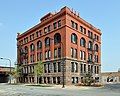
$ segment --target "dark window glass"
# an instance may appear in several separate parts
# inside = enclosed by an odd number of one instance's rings
[[[55,73],[56,71],[56,63],[53,63],[54,71]]]
[[[85,47],[86,47],[86,42],[84,38],[82,37],[80,40],[80,46]]]
[[[93,45],[94,44],[90,41],[89,40],[88,46],[88,50],[91,50],[92,52]]]
[[[77,35],[73,33],[71,36],[71,42],[77,44]]]
[[[86,64],[84,64],[84,73],[86,73]]]
[[[61,56],[61,48],[58,48],[58,58],[62,57]]]
[[[58,33],[57,32],[54,36],[54,43],[57,44],[61,42],[61,35]]]
[[[97,53],[98,51],[98,46],[99,45],[95,44],[94,49]]]
[[[57,23],[55,23],[57,22],[53,23],[53,28],[56,29],[57,27]]]
[[[42,43],[43,42],[39,41],[37,43],[37,50],[42,48]]]
[[[59,20],[58,23],[58,27],[62,26],[61,25],[61,20]]]
[[[45,39],[45,47],[50,46],[50,39],[51,38],[47,37]]]
[[[30,51],[34,51],[35,49],[35,47],[33,43],[30,45]]]
[[[71,72],[74,72],[74,62],[71,62]]]
[[[80,69],[81,73],[83,73],[83,64],[81,64]]]
[[[58,72],[61,72],[61,64],[62,63],[58,62]]]

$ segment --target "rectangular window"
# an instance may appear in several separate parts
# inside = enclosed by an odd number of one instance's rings
[[[74,51],[72,47],[71,49],[71,56],[73,59],[74,55]]]
[[[74,28],[74,21],[71,20],[71,27]]]
[[[44,77],[44,83],[46,83],[46,77]]]
[[[53,28],[56,29],[57,27],[57,23],[55,23],[57,22],[53,23]]]
[[[75,28],[77,31],[78,27],[78,24],[76,22],[75,24]]]
[[[54,58],[57,58],[57,49],[54,49]]]
[[[32,40],[32,35],[30,35],[30,40]]]
[[[40,62],[42,59],[42,52],[40,52]]]
[[[39,36],[43,35],[42,34],[42,30],[39,30]]]
[[[91,31],[91,38],[90,36],[91,40],[93,37],[93,33]]]
[[[86,34],[86,28],[84,28],[83,31],[84,34]]]
[[[48,73],[50,73],[50,63],[48,63]]]
[[[97,35],[95,33],[94,35],[94,39],[96,40],[97,39]]]
[[[99,62],[98,55],[97,56],[97,64]]]
[[[84,27],[80,26],[80,31],[83,32],[83,28]]]
[[[86,54],[84,50],[83,53],[83,60],[86,60]]]
[[[77,49],[74,49],[74,57],[77,58]]]
[[[78,72],[78,63],[75,63],[75,72]]]
[[[83,64],[81,64],[80,68],[80,72],[83,73]]]
[[[98,63],[98,55],[95,55],[94,57],[94,61]]]
[[[88,72],[90,72],[90,65],[88,65]]]
[[[78,82],[78,78],[77,76],[75,81],[76,81],[77,84]]]
[[[99,66],[97,66],[97,74],[99,74]]]
[[[34,40],[34,34],[33,34],[31,35],[30,36],[30,40]]]
[[[34,61],[34,54],[32,54],[31,56],[30,54],[30,60],[32,64]]]
[[[24,39],[24,45],[26,42],[25,37]]]
[[[88,53],[88,61],[91,62],[92,62],[92,54]]]
[[[58,51],[58,58],[62,57],[61,56],[61,48],[59,46]]]
[[[81,50],[80,53],[80,59],[83,60],[83,55]]]
[[[47,51],[46,50],[45,55],[45,61],[48,57]]]
[[[46,63],[45,65],[44,63],[44,73],[47,73]]]
[[[39,32],[37,30],[36,35],[36,37],[39,37]]]
[[[32,66],[32,73],[34,73],[34,66]]]
[[[48,27],[48,32],[50,32],[51,28],[50,29],[50,24]]]
[[[76,83],[75,82],[74,77],[72,77],[72,84]]]
[[[51,56],[51,51],[49,49],[48,53],[48,57],[50,60]]]
[[[61,72],[61,64],[62,63],[58,62],[58,72]]]
[[[44,33],[47,33],[47,27],[44,28]]]
[[[74,62],[71,62],[71,72],[74,72]]]
[[[76,29],[77,31],[78,27],[78,24],[71,20],[71,27]]]
[[[91,65],[91,73],[93,73],[93,65]]]
[[[53,63],[54,71],[55,73],[56,71],[56,63]]]
[[[84,73],[86,73],[86,64],[84,64]]]
[[[96,66],[94,66],[94,72],[96,75]]]
[[[58,27],[62,26],[61,25],[61,20],[59,20],[58,23]]]
[[[90,32],[88,29],[88,37],[91,37]]]
[[[99,36],[97,36],[97,40],[99,41]]]
[[[26,37],[26,42],[28,42],[28,37]]]

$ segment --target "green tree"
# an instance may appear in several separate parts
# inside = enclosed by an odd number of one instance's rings
[[[91,85],[94,81],[94,78],[93,80],[92,76],[91,72],[89,72],[85,74],[84,77],[84,83],[83,81],[84,85],[91,86]]]
[[[35,66],[34,70],[35,76],[35,83],[39,83],[38,80],[38,79],[43,73],[43,65],[44,65],[40,60]]]
[[[15,69],[11,71],[11,75],[16,79],[16,82],[14,83],[18,83],[18,77],[20,77],[21,73],[22,66],[17,65],[16,67],[15,65]]]

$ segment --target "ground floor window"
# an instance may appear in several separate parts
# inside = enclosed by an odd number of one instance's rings
[[[44,77],[44,83],[46,83],[46,77]]]
[[[53,84],[56,84],[56,77],[53,77]]]
[[[72,77],[72,84],[74,84],[78,83],[78,77]]]
[[[82,76],[81,79],[81,83],[85,82],[84,81]]]
[[[47,77],[48,84],[50,84],[50,77]]]
[[[57,84],[60,84],[60,77],[57,77]]]

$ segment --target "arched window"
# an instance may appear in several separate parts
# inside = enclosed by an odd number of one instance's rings
[[[82,37],[80,40],[80,46],[85,47],[86,47],[86,42],[84,38]]]
[[[47,37],[45,39],[45,47],[50,46],[50,39],[51,38]]]
[[[35,47],[33,43],[30,45],[30,51],[34,51],[35,49]]]
[[[94,49],[97,53],[99,48],[98,46],[99,45],[95,44]]]
[[[58,33],[57,32],[54,36],[54,44],[60,43],[61,41],[61,35]]]
[[[77,44],[77,35],[74,33],[72,33],[71,36],[71,42]]]
[[[37,43],[37,50],[42,48],[42,43],[43,42],[39,41]]]
[[[92,50],[93,46],[93,44],[90,40],[88,44],[88,49],[91,50]]]

